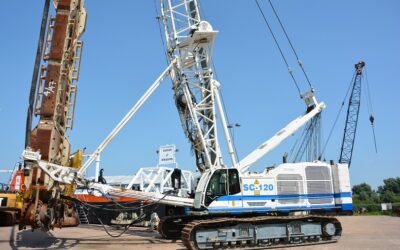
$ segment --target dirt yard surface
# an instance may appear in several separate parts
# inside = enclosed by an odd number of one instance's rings
[[[98,250],[105,249],[160,249],[164,250],[175,249],[185,249],[180,241],[163,240],[156,232],[150,231],[144,228],[136,227],[132,228],[118,238],[114,238],[107,235],[102,227],[97,225],[83,225],[77,228],[65,228],[47,232],[38,231],[32,232],[28,230],[22,231],[18,231],[18,227],[0,227],[0,250],[11,249],[94,249]],[[304,249],[383,249],[400,249],[400,217],[376,216],[355,216],[351,217],[338,217],[342,223],[343,231],[342,237],[338,243],[293,248],[297,250]],[[120,231],[114,231],[113,234],[118,234]]]

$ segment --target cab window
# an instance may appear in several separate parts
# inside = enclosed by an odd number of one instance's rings
[[[220,169],[215,171],[213,175],[210,179],[209,183],[206,190],[205,205],[207,206],[213,201],[219,197],[223,196],[236,194],[240,192],[240,186],[239,177],[237,169]]]

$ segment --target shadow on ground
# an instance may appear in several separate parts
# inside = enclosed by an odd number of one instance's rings
[[[13,227],[12,232],[10,236],[10,245],[11,249],[29,248],[44,249],[67,249],[75,246],[80,243],[80,239],[66,238],[57,238],[50,232],[45,232],[38,230],[33,231],[28,230],[20,231],[16,232],[15,239],[14,238],[15,231],[15,227]]]
[[[115,247],[131,249],[137,246],[154,245],[159,245],[160,250],[163,246],[161,245],[178,243],[181,246],[180,249],[185,249],[180,241],[181,240],[164,240],[157,232],[144,228],[131,228],[119,237],[112,237],[107,234],[102,226],[96,225],[82,225],[77,228],[68,228],[62,229],[54,233],[53,231],[45,232],[38,230],[33,231],[29,230],[20,231],[15,227],[12,228],[9,241],[10,247],[12,249],[28,248],[33,249],[66,249],[84,247],[111,246],[115,245]],[[123,228],[116,229],[116,228],[106,226],[111,235],[119,235],[123,230]],[[78,232],[81,228],[83,233],[75,237],[71,237],[71,230]],[[89,230],[91,233],[86,234]]]

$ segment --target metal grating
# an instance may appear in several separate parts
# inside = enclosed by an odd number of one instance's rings
[[[309,204],[330,204],[333,202],[333,198],[326,197],[326,195],[332,195],[333,190],[330,169],[325,166],[307,166],[305,170],[307,179],[307,189],[309,195],[315,195],[308,198]]]
[[[296,204],[301,202],[300,197],[303,193],[303,179],[301,175],[297,174],[279,174],[277,177],[277,195],[300,195],[296,198],[292,198],[286,199],[284,198],[278,200],[279,204]]]

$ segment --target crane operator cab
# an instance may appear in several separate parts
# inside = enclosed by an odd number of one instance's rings
[[[202,176],[197,187],[195,198],[195,208],[207,207],[214,201],[223,196],[232,195],[240,193],[240,188],[239,173],[237,169],[233,168],[228,169],[218,169],[213,171],[208,169]],[[199,203],[203,203],[200,205]]]

